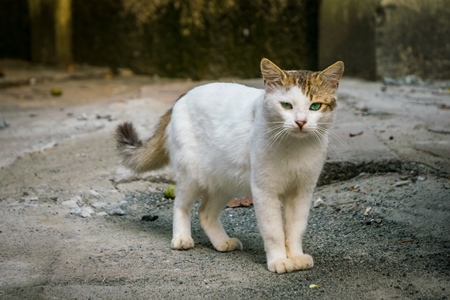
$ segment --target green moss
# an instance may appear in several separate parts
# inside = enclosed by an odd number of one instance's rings
[[[234,0],[186,1],[168,0],[159,2],[140,0],[126,1],[100,0],[93,2],[73,0],[74,22],[74,49],[76,61],[93,64],[129,67],[138,73],[149,74],[157,74],[164,77],[186,77],[194,79],[213,79],[232,76],[243,77],[260,77],[259,63],[262,57],[267,57],[283,67],[293,69],[298,68],[317,69],[317,21],[318,1],[312,0],[295,1],[291,0]]]

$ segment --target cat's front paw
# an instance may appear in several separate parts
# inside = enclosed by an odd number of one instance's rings
[[[295,257],[290,257],[290,258],[294,265],[295,270],[304,270],[312,268],[314,264],[313,262],[313,258],[310,255],[306,254],[302,254],[304,255],[293,256]]]
[[[293,262],[289,259],[285,258],[281,259],[280,259],[269,261],[268,263],[268,267],[269,271],[278,273],[279,274],[284,273],[288,273],[294,271],[295,269]]]
[[[226,240],[216,247],[217,250],[221,252],[228,252],[236,250],[242,250],[243,248],[242,243],[236,238],[231,238],[227,240]]]
[[[194,248],[194,242],[192,238],[188,236],[176,236],[178,237],[174,237],[171,242],[171,248],[177,250],[187,250],[193,248]]]

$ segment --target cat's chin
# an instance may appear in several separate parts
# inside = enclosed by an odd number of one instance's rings
[[[309,136],[310,132],[308,131],[296,129],[294,129],[291,133],[291,135],[295,137],[296,138],[300,138],[298,139],[304,138],[308,136]]]

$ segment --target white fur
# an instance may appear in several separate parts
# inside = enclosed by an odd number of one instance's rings
[[[199,213],[200,223],[216,249],[220,251],[230,251],[243,248],[238,239],[229,239],[220,222],[220,214],[233,196],[252,195],[259,226],[264,241],[269,271],[281,273],[312,267],[313,261],[309,255],[303,254],[302,245],[302,236],[306,226],[313,191],[324,162],[326,151],[328,125],[333,121],[333,112],[309,111],[310,101],[298,87],[266,93],[262,90],[231,83],[214,83],[194,88],[176,103],[166,133],[170,159],[176,175],[177,191],[174,208],[174,222],[172,247],[176,249],[188,249],[194,246],[190,230],[190,214],[193,203],[201,196],[203,200]],[[293,108],[289,110],[283,108],[279,102],[291,103]],[[307,121],[301,131],[295,121]],[[281,204],[285,213],[283,222]]]

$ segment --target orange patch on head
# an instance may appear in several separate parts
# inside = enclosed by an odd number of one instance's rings
[[[332,111],[336,106],[336,99],[335,99],[338,86],[344,70],[344,66],[343,62],[339,61],[322,71],[316,72],[306,70],[288,71],[283,71],[271,61],[264,58],[261,62],[261,69],[267,93],[280,88],[288,89],[295,86],[299,87],[305,95],[309,98],[312,103],[318,102],[324,104],[319,111]]]

